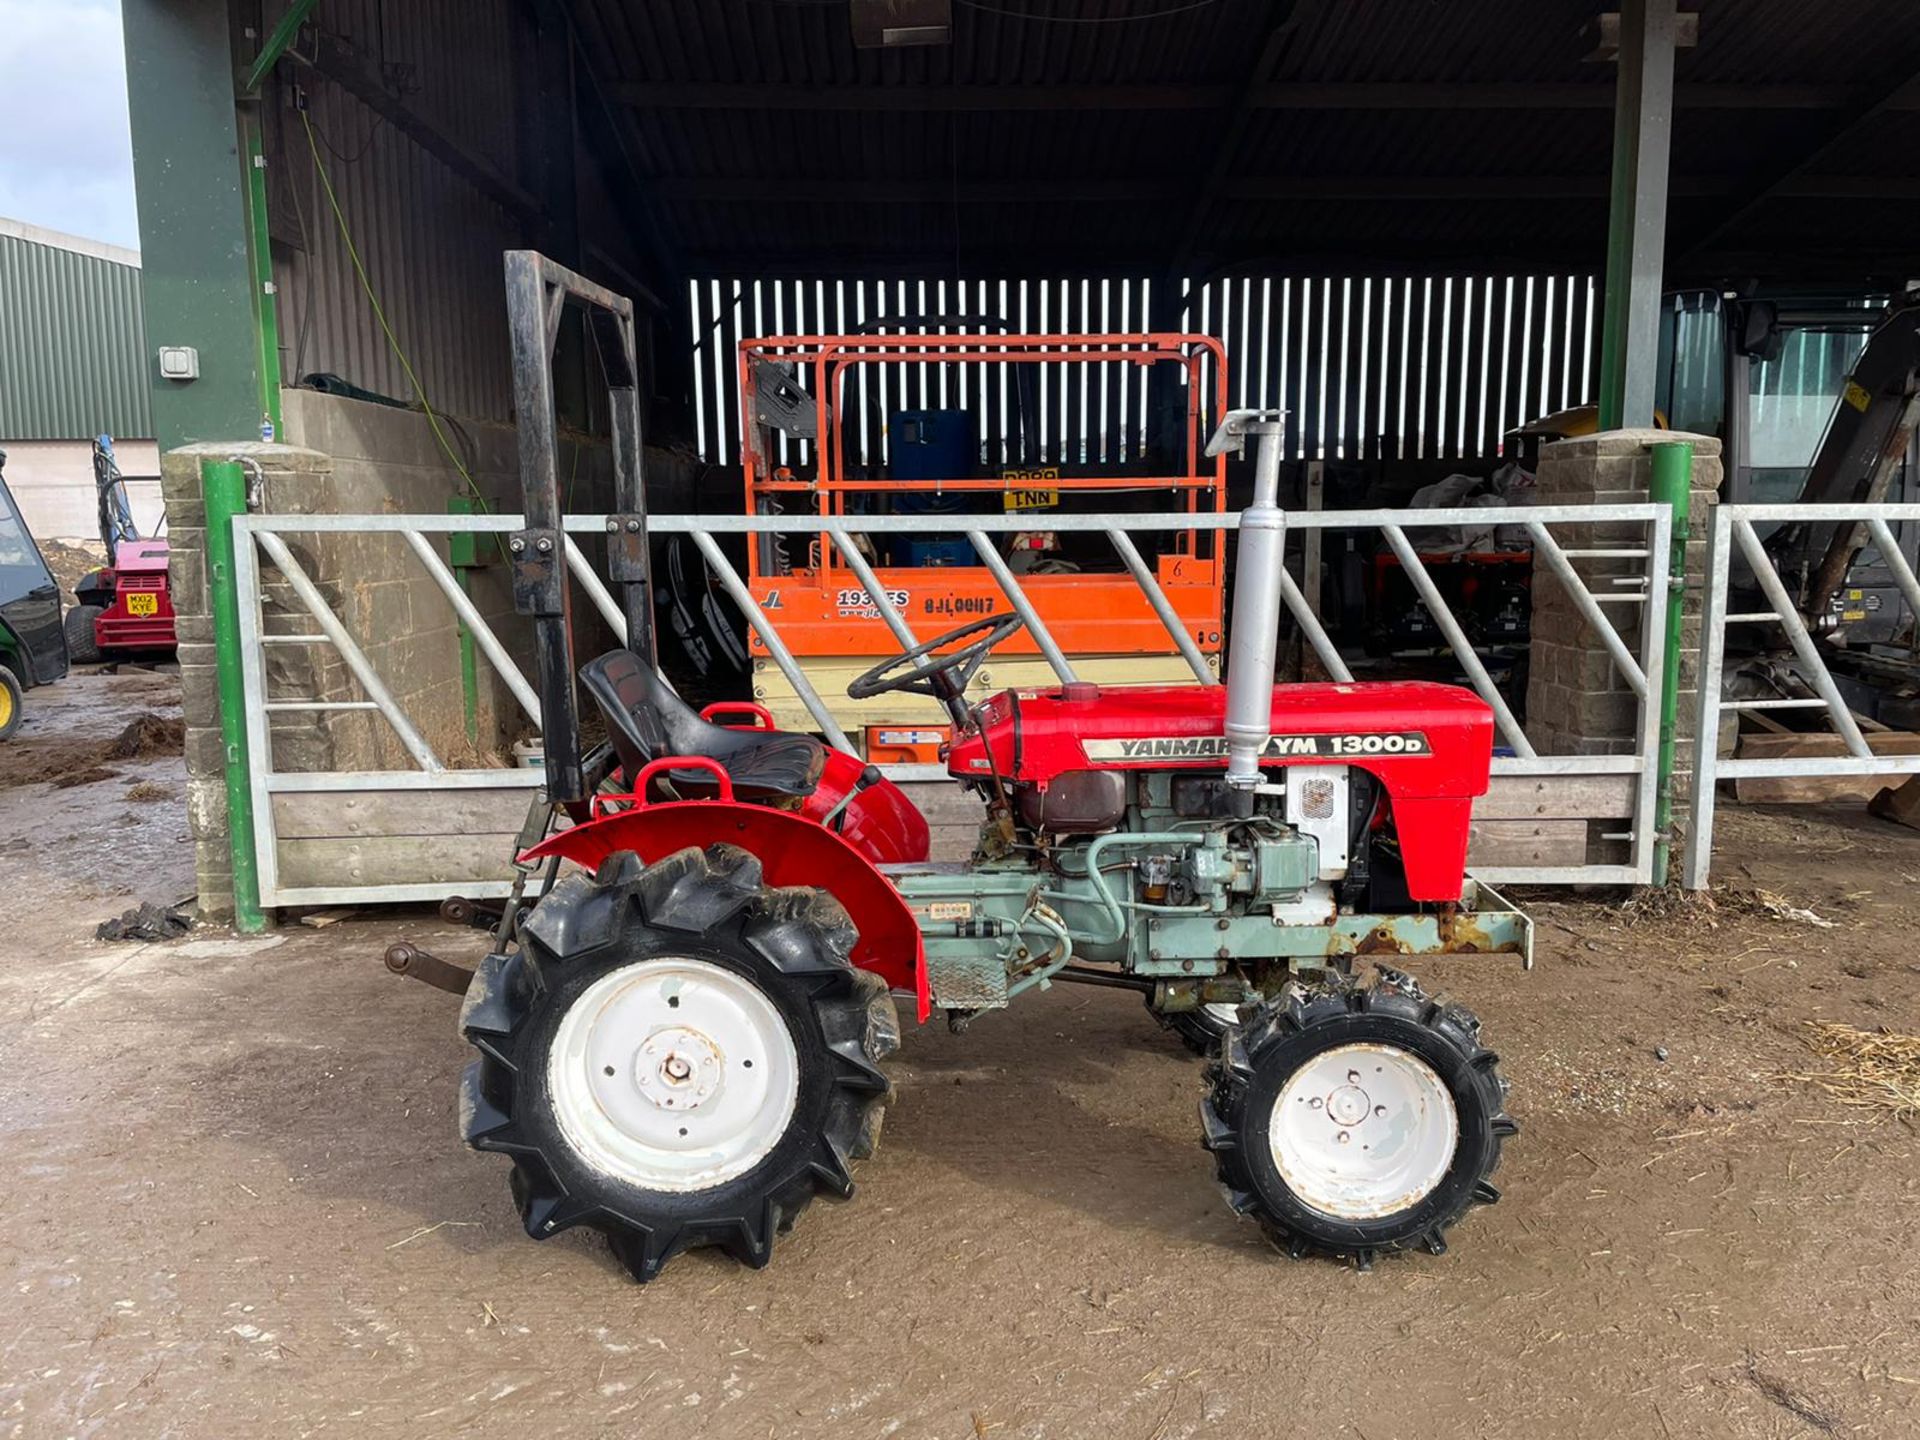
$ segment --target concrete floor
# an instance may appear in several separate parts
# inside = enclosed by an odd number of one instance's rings
[[[908,1032],[883,1144],[850,1204],[816,1204],[760,1273],[703,1252],[638,1289],[586,1234],[535,1245],[520,1233],[499,1159],[466,1153],[454,1137],[453,1084],[466,1057],[450,997],[384,975],[378,951],[399,934],[453,956],[469,938],[419,914],[368,914],[331,928],[142,945],[93,942],[92,925],[138,899],[177,899],[191,870],[179,802],[128,800],[132,783],[179,787],[178,762],[158,760],[65,791],[19,782],[0,796],[0,1150],[6,1185],[0,1212],[0,1436],[647,1435],[892,1437],[1479,1436],[1900,1436],[1920,1433],[1920,1145],[1908,1126],[1839,1107],[1805,1079],[1804,1021],[1820,1017],[1920,1031],[1920,836],[1840,812],[1731,813],[1720,874],[1812,908],[1832,929],[1726,902],[1668,913],[1542,902],[1540,968],[1464,956],[1421,971],[1479,1010],[1503,1055],[1523,1133],[1509,1145],[1502,1204],[1469,1217],[1448,1256],[1394,1258],[1368,1274],[1275,1256],[1223,1205],[1195,1136],[1199,1069],[1123,994],[1062,988],[955,1037],[936,1027]],[[34,699],[28,740],[110,733],[116,704],[161,705],[165,682],[83,677]]]

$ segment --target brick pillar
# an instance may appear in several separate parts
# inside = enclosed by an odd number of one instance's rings
[[[1541,559],[1536,558],[1533,579],[1533,618],[1526,730],[1542,754],[1631,754],[1637,702],[1592,629]],[[1691,539],[1687,550],[1683,645],[1680,668],[1680,735],[1691,736],[1697,674],[1705,543],[1722,477],[1719,440],[1714,437],[1651,429],[1608,432],[1556,442],[1542,449],[1535,500],[1539,505],[1640,504],[1648,500],[1652,443],[1686,440],[1694,445]],[[1597,523],[1557,528],[1554,532],[1563,548],[1631,548],[1644,543],[1644,526]],[[1610,592],[1610,579],[1645,572],[1643,560],[1575,560],[1575,565],[1597,597]],[[1641,652],[1642,606],[1618,604],[1602,606],[1636,656]],[[1677,769],[1687,769],[1684,749]]]
[[[328,457],[309,450],[250,442],[190,445],[167,452],[161,457],[162,490],[170,542],[169,585],[176,613],[188,784],[189,829],[193,840],[200,914],[215,922],[231,919],[233,902],[223,751],[219,726],[218,690],[205,561],[205,514],[199,470],[206,460],[249,459],[260,466],[270,497],[280,491],[307,489],[331,471]]]

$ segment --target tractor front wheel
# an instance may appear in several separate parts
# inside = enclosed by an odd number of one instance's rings
[[[1201,1106],[1204,1146],[1214,1153],[1218,1176],[1233,1210],[1256,1219],[1273,1244],[1297,1257],[1316,1251],[1348,1256],[1364,1270],[1378,1253],[1419,1248],[1438,1255],[1446,1249],[1445,1232],[1471,1208],[1500,1198],[1490,1180],[1504,1143],[1518,1129],[1505,1112],[1505,1092],[1495,1054],[1480,1044],[1478,1021],[1465,1010],[1428,999],[1409,987],[1382,984],[1373,988],[1313,994],[1295,986],[1257,1008],[1208,1069],[1209,1093]]]
[[[765,888],[758,860],[735,847],[684,850],[647,867],[629,852],[606,862],[598,875],[566,877],[537,906],[523,928],[524,949],[487,958],[468,993],[461,1024],[482,1055],[466,1072],[461,1109],[467,1143],[513,1156],[512,1188],[527,1232],[538,1240],[582,1223],[606,1232],[614,1253],[638,1281],[648,1281],[677,1252],[711,1243],[755,1268],[768,1263],[774,1242],[820,1189],[843,1198],[853,1193],[848,1162],[872,1154],[889,1086],[878,1065],[899,1043],[892,999],[881,981],[848,961],[855,931],[841,905],[817,890]]]
[[[81,604],[69,607],[61,618],[70,661],[76,664],[97,664],[102,658],[97,638],[96,622],[103,611],[99,606]]]

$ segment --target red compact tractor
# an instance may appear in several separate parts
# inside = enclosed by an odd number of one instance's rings
[[[852,684],[855,697],[906,690],[939,700],[952,718],[951,779],[982,799],[986,816],[970,862],[929,863],[927,823],[905,794],[869,765],[808,735],[719,722],[683,704],[654,668],[639,447],[616,444],[618,513],[608,519],[611,576],[622,588],[631,646],[587,663],[579,677],[608,724],[610,754],[581,753],[552,438],[536,409],[521,416],[527,528],[510,537],[518,603],[537,623],[550,806],[536,809],[519,874],[546,878],[537,902],[508,901],[489,953],[473,974],[413,952],[422,972],[465,993],[460,1027],[479,1053],[460,1089],[465,1141],[512,1159],[512,1193],[531,1237],[594,1226],[641,1281],[681,1250],[710,1243],[757,1267],[816,1193],[851,1195],[850,1165],[873,1152],[889,1087],[884,1064],[899,1042],[895,996],[923,1023],[938,1010],[956,1030],[1055,982],[1126,988],[1212,1044],[1199,1101],[1200,1135],[1229,1204],[1290,1253],[1331,1252],[1365,1266],[1380,1252],[1444,1249],[1446,1232],[1472,1207],[1498,1198],[1490,1178],[1514,1129],[1497,1063],[1471,1013],[1428,996],[1399,966],[1419,953],[1529,952],[1529,922],[1463,876],[1470,807],[1488,783],[1493,718],[1472,693],[1440,684],[1274,684],[1284,515],[1277,509],[1278,416],[1235,411],[1213,439],[1213,454],[1259,440],[1255,498],[1241,518],[1227,685],[1111,688],[1079,683],[1001,693],[973,708],[961,698],[973,671],[1024,622],[1016,615],[990,615],[884,661]],[[570,296],[595,306],[605,354],[628,357],[629,374],[614,377],[615,437],[638,435],[627,303],[525,251],[509,256],[510,310],[523,374],[543,375],[550,315]]]
[[[107,564],[85,574],[75,586],[76,603],[65,612],[63,623],[70,659],[76,663],[89,664],[133,654],[172,653],[178,646],[169,583],[170,543],[165,537],[141,538],[135,525],[110,438],[103,435],[94,441],[93,466],[97,492],[101,537],[107,548]]]

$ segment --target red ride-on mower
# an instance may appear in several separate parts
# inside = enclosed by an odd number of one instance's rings
[[[460,1026],[479,1054],[462,1083],[460,1114],[467,1143],[512,1159],[512,1190],[528,1233],[538,1239],[581,1224],[602,1230],[636,1279],[648,1280],[679,1250],[710,1243],[757,1267],[815,1194],[851,1195],[850,1164],[872,1153],[889,1089],[883,1065],[898,1043],[895,996],[922,1022],[940,1010],[955,1030],[1055,981],[1133,989],[1163,1016],[1204,1016],[1217,1039],[1199,1098],[1200,1134],[1229,1203],[1290,1253],[1333,1252],[1366,1266],[1381,1251],[1444,1249],[1446,1231],[1474,1205],[1498,1198],[1490,1179],[1509,1135],[1505,1086],[1472,1014],[1427,995],[1399,966],[1412,954],[1529,951],[1529,922],[1463,876],[1470,806],[1489,778],[1492,715],[1472,693],[1439,684],[1274,685],[1283,517],[1276,507],[1279,419],[1236,411],[1213,439],[1215,452],[1260,439],[1254,504],[1242,515],[1228,685],[1108,688],[1076,683],[964,702],[967,679],[1022,620],[992,615],[884,661],[849,687],[857,698],[901,689],[938,698],[954,721],[949,773],[986,803],[979,846],[967,864],[929,864],[927,825],[902,791],[860,761],[805,735],[725,726],[684,706],[654,669],[637,446],[619,445],[610,568],[623,590],[631,647],[591,661],[581,674],[612,735],[610,755],[580,754],[551,433],[522,411],[527,529],[509,538],[520,603],[537,621],[550,801],[576,822],[525,847],[520,874],[548,880],[536,903],[508,902],[491,952],[472,975],[399,946],[398,965],[465,992]],[[615,435],[635,436],[630,309],[537,255],[509,257],[510,309],[523,376],[547,354],[548,316],[569,295],[598,306],[605,354],[629,358],[614,382]]]
[[[102,435],[94,441],[93,456],[101,537],[107,549],[107,564],[88,572],[74,585],[76,602],[62,618],[70,658],[76,663],[89,664],[136,654],[150,655],[175,652],[177,640],[169,580],[170,542],[164,537],[142,538],[137,529],[109,436]]]

